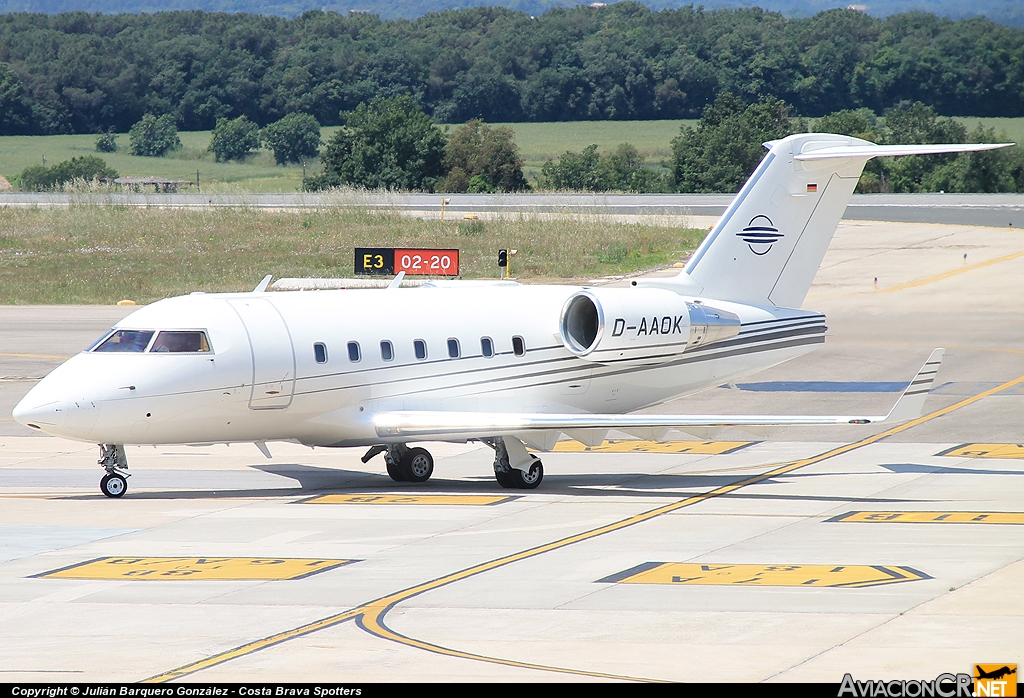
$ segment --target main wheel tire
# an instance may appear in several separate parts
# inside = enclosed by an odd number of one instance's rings
[[[105,496],[113,498],[119,498],[123,496],[127,490],[127,483],[126,478],[119,474],[108,474],[101,478],[100,487],[101,491]]]
[[[506,471],[506,472],[495,471],[494,473],[497,481],[500,486],[507,489],[515,488],[510,472]]]
[[[393,481],[400,482],[406,481],[406,478],[404,477],[400,463],[395,462],[389,458],[385,458],[387,473]]]
[[[410,482],[419,483],[425,482],[431,477],[433,470],[433,460],[431,454],[425,449],[417,447],[408,450],[403,456],[401,462],[401,471],[404,479]]]
[[[536,460],[532,465],[529,471],[525,472],[512,468],[508,473],[512,482],[512,487],[519,489],[535,489],[540,485],[543,478],[543,467],[540,460]]]

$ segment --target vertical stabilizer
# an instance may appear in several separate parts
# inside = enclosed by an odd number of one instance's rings
[[[968,144],[878,145],[852,137],[830,134],[799,134],[765,144],[770,150],[677,278],[661,279],[639,284],[675,289],[682,293],[763,306],[800,307],[807,293],[867,161],[873,157],[987,150],[1012,144]]]
[[[813,150],[846,146],[870,146],[868,142],[850,137],[826,134],[800,134],[767,144],[771,149],[687,265],[686,271],[691,279],[702,287],[702,296],[759,305],[797,307],[801,305],[855,187],[868,157],[797,161],[794,156]]]

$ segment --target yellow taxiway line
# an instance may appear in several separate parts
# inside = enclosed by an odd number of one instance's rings
[[[0,357],[32,358],[41,359],[57,359],[66,360],[73,357],[68,356],[46,355],[23,353],[0,353]]]
[[[355,619],[359,626],[373,635],[411,647],[453,657],[534,670],[600,678],[651,682],[656,680],[529,663],[471,653],[404,636],[387,627],[385,617],[393,607],[416,596],[507,565],[596,538],[735,491],[856,450],[945,415],[1024,382],[1023,375],[1017,378],[921,417],[852,443],[837,447],[811,457],[783,464],[764,472],[727,485],[634,515],[609,524],[492,560],[398,591],[344,612],[260,639],[149,678],[146,682],[163,682],[181,678],[299,637]]]
[[[974,264],[964,266],[936,275],[882,289],[871,291],[873,293],[887,293],[894,292],[925,285],[942,280],[971,271],[1014,259],[1024,256],[1024,251],[1002,256]]]

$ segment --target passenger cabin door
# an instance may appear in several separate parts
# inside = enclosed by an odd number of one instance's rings
[[[266,300],[257,298],[232,300],[228,301],[240,317],[247,331],[252,355],[252,389],[249,402],[250,409],[283,409],[290,405],[294,393],[296,369],[293,343],[287,325],[276,307]]]

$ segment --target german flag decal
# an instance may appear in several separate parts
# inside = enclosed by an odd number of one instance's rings
[[[807,184],[807,188],[806,188],[808,193],[812,193],[817,191],[817,184],[815,183],[810,183],[812,184]]]

